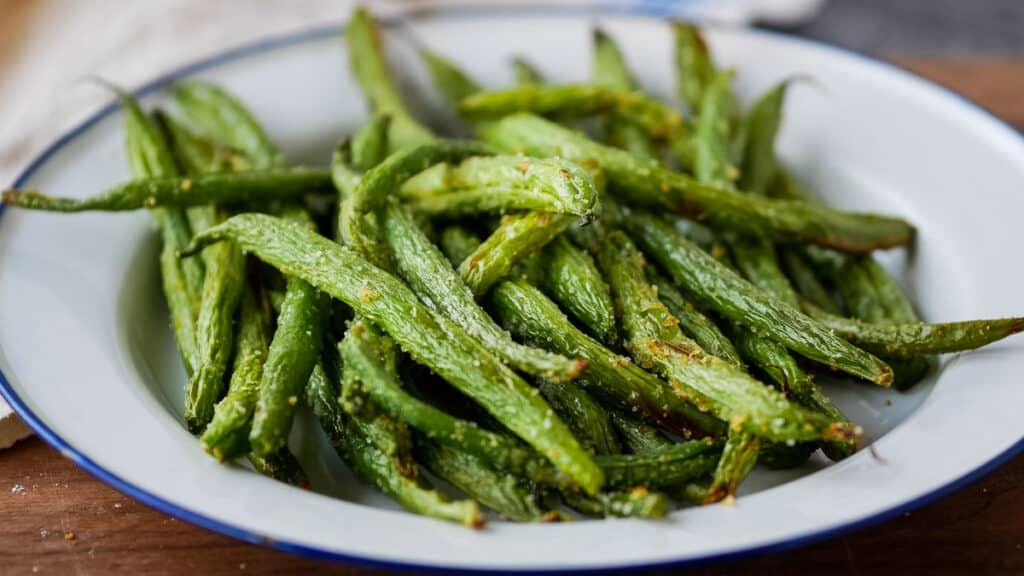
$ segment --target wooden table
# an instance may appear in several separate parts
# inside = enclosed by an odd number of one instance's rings
[[[30,439],[0,454],[0,574],[241,574],[334,574],[371,575],[374,571],[301,558],[239,542],[186,524],[140,505],[89,476],[37,439]],[[953,574],[1024,574],[1024,455],[983,480],[921,510],[850,535],[779,554],[695,569],[688,574],[724,575],[756,573],[761,576],[802,572],[817,574],[846,575],[899,573],[903,576]],[[969,61],[897,60],[901,64],[960,91],[1017,126],[1024,127],[1024,60],[987,59]]]

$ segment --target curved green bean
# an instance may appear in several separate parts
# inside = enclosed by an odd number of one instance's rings
[[[1024,317],[1016,317],[940,323],[896,323],[892,322],[872,323],[832,315],[819,310],[812,305],[804,302],[803,309],[824,326],[839,336],[873,353],[896,358],[959,352],[978,348],[995,342],[1024,330]]]
[[[207,174],[184,177],[145,178],[131,181],[111,188],[100,194],[82,199],[54,197],[31,190],[7,190],[3,192],[3,203],[9,206],[38,210],[62,212],[103,211],[126,211],[164,206],[177,207],[204,205],[212,202],[221,205],[237,204],[255,201],[296,199],[308,194],[326,194],[334,192],[330,174],[322,170],[289,169],[279,170]]]
[[[527,210],[578,215],[586,222],[598,215],[600,206],[596,189],[589,174],[574,163],[553,159],[537,159],[518,156],[471,157],[457,165],[442,165],[411,178],[402,185],[401,194],[410,200],[413,208],[431,215],[458,216],[483,212],[501,212]]]
[[[410,177],[436,164],[458,162],[473,156],[490,155],[489,147],[476,143],[438,140],[396,152],[364,174],[351,197],[346,198],[345,209],[340,219],[340,231],[345,243],[366,256],[374,264],[386,269],[392,268],[383,239],[376,213],[384,205],[384,201],[397,190]]]
[[[542,212],[531,212],[526,214],[503,217],[500,226],[469,256],[464,259],[458,267],[458,271],[463,280],[475,295],[479,297],[487,293],[493,285],[509,275],[515,266],[530,254],[540,249],[563,232],[574,220],[574,216]]]

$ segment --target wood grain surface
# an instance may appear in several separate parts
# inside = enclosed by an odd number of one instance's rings
[[[0,454],[0,575],[43,574],[186,574],[209,575],[238,574],[340,574],[367,576],[384,572],[306,559],[246,544],[197,528],[145,507],[90,477],[37,439],[29,439]],[[863,574],[937,575],[1024,574],[1024,455],[985,478],[919,510],[852,534],[793,550],[727,563],[675,572],[702,575],[755,574],[765,576],[801,573],[857,576]],[[948,85],[1016,125],[1024,128],[1024,59],[942,61],[896,59],[901,65]]]

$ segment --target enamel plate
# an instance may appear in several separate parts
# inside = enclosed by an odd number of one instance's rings
[[[1007,460],[1022,447],[1024,391],[1019,382],[1024,339],[1011,339],[982,351],[944,358],[936,375],[907,395],[850,382],[828,383],[830,393],[853,420],[863,426],[880,459],[865,450],[837,465],[815,460],[797,471],[756,473],[735,505],[685,509],[662,521],[613,520],[534,525],[493,522],[481,532],[408,514],[354,480],[330,449],[308,413],[301,418],[290,441],[311,476],[313,490],[298,489],[266,479],[245,468],[216,464],[181,424],[184,373],[174,348],[159,287],[157,235],[147,213],[55,215],[6,210],[0,220],[0,363],[3,396],[43,438],[92,474],[152,507],[218,532],[291,551],[361,563],[434,569],[564,571],[682,564],[793,546],[888,518],[949,492]],[[952,94],[904,72],[830,48],[772,34],[738,30],[710,30],[710,40],[719,61],[738,70],[737,88],[746,102],[786,77],[811,77],[791,90],[780,144],[785,161],[833,206],[898,214],[918,225],[919,235],[913,254],[885,254],[885,263],[900,270],[924,317],[933,321],[1005,316],[1024,312],[1019,295],[1024,273],[1014,262],[1013,247],[1023,245],[1024,144],[1014,131]],[[590,29],[597,22],[620,41],[641,84],[664,99],[673,96],[671,34],[665,22],[632,16],[478,11],[437,13],[394,28],[387,40],[406,95],[422,118],[452,120],[425,80],[412,37],[456,61],[489,86],[510,85],[512,55],[525,55],[555,81],[584,80],[589,73]],[[145,104],[166,103],[159,88],[178,77],[193,76],[221,83],[242,96],[295,163],[326,164],[333,144],[366,118],[365,102],[347,72],[347,58],[337,29],[314,31],[217,56],[145,88]],[[59,195],[86,196],[127,178],[119,113],[111,107],[53,145],[15,184]]]

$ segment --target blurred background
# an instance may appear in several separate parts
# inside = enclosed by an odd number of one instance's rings
[[[27,162],[49,142],[108,101],[110,96],[85,80],[88,75],[98,75],[131,89],[172,69],[211,53],[268,36],[340,21],[349,11],[351,0],[145,0],[0,0],[0,185],[9,185]],[[971,62],[965,73],[978,71],[973,61],[984,56],[981,69],[991,75],[991,67],[1005,67],[1007,84],[1019,76],[1010,57],[1024,54],[1024,0],[622,0],[567,0],[556,4],[634,11],[660,16],[689,18],[771,28],[823,41],[893,61],[936,78],[950,72],[949,58]],[[396,15],[448,6],[549,5],[553,2],[477,0],[366,0],[380,14]],[[989,82],[978,90],[1012,90]],[[942,68],[929,69],[930,60],[943,59]]]

